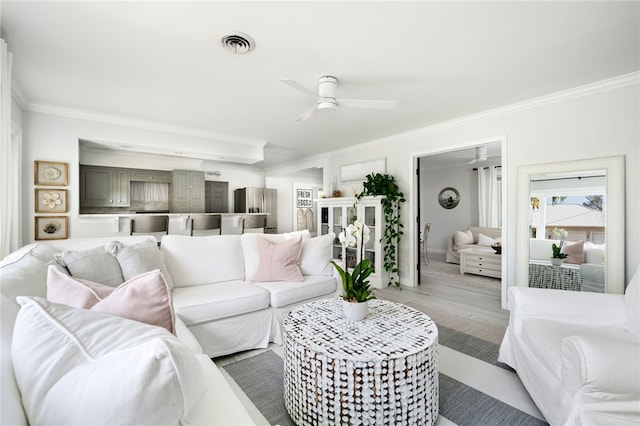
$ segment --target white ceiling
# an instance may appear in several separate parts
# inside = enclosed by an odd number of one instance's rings
[[[400,2],[396,1],[318,2],[294,1],[164,2],[38,2],[1,0],[1,32],[13,55],[13,77],[27,109],[97,117],[114,122],[135,122],[146,127],[167,128],[179,133],[204,136],[212,158],[225,146],[263,147],[265,159],[254,164],[264,167],[384,137],[640,70],[640,2],[575,2]],[[315,91],[318,77],[331,74],[339,79],[337,97],[400,101],[396,111],[345,109],[317,114],[300,123],[294,119],[312,106],[314,100],[276,80],[281,77],[290,77]],[[232,54],[220,47],[219,36],[235,31],[246,33],[256,41],[255,51],[242,55]],[[175,147],[159,147],[170,152]],[[256,162],[254,157],[240,161]]]

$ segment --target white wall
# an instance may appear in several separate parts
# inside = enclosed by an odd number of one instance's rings
[[[628,280],[640,263],[640,229],[638,212],[640,208],[640,136],[638,82],[637,78],[630,83],[613,84],[608,88],[605,83],[574,91],[569,91],[506,108],[392,137],[329,153],[329,168],[324,175],[339,175],[340,166],[352,162],[355,155],[363,161],[387,157],[387,173],[394,175],[408,201],[403,206],[404,235],[399,250],[401,283],[409,285],[415,282],[414,237],[418,231],[412,218],[416,215],[412,156],[467,146],[504,137],[506,142],[502,160],[502,174],[507,186],[503,198],[506,210],[504,233],[506,237],[504,253],[507,257],[507,283],[513,286],[515,274],[513,266],[517,257],[528,254],[515,252],[515,227],[528,225],[515,223],[518,166],[524,165],[619,155],[626,155],[626,272]],[[338,183],[340,189],[351,194],[353,184],[343,185]]]
[[[424,224],[431,223],[430,232],[427,241],[428,252],[445,253],[448,239],[457,230],[463,230],[478,223],[477,173],[469,167],[440,168],[436,169],[421,168],[420,200],[421,204],[421,225],[419,229],[423,229]],[[454,187],[460,194],[459,205],[452,209],[445,209],[441,207],[438,201],[439,192],[446,187]]]
[[[23,228],[23,243],[33,242],[34,208],[33,161],[38,160],[69,162],[69,237],[74,238],[123,235],[128,232],[128,226],[121,225],[119,231],[114,231],[113,219],[80,217],[78,213],[79,183],[79,166],[80,154],[78,140],[83,139],[116,142],[123,144],[147,144],[159,141],[169,146],[180,146],[185,140],[198,138],[85,120],[69,118],[27,111],[22,115],[23,127],[23,209],[24,213]],[[99,152],[83,151],[82,158],[90,164],[166,170],[177,169],[188,169],[201,170],[201,161],[186,158],[135,154],[123,155],[117,152],[110,154],[103,150]],[[230,182],[230,208],[233,209],[233,190],[239,187],[264,185],[264,170],[248,166],[222,163],[216,169],[222,173],[218,179],[209,175],[208,180],[221,180]]]

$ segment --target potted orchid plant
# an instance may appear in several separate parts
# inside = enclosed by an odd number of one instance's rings
[[[368,277],[374,272],[374,268],[371,264],[370,259],[364,257],[364,246],[369,241],[370,235],[370,231],[368,227],[359,220],[356,220],[340,233],[338,238],[343,247],[347,248],[355,248],[360,247],[360,262],[355,265],[350,273],[345,255],[345,260],[344,269],[336,263],[331,261],[341,278],[343,289],[343,312],[348,319],[356,321],[364,319],[368,312],[368,300],[376,298],[369,284]]]
[[[552,245],[552,256],[551,261],[552,265],[556,266],[560,266],[563,262],[564,258],[568,257],[568,254],[562,252],[563,245],[567,234],[564,230],[560,230],[554,229],[554,234],[562,234],[558,246],[554,242]]]

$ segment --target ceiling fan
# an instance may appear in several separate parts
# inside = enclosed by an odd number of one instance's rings
[[[316,104],[298,117],[297,116],[296,121],[306,120],[318,111],[332,111],[339,107],[378,109],[394,109],[398,106],[398,101],[373,100],[351,99],[342,99],[336,98],[337,78],[332,76],[322,76],[319,80],[317,93],[311,90],[294,80],[287,78],[279,78],[280,81],[302,92],[316,100]]]
[[[475,147],[475,157],[473,156],[457,156],[460,158],[473,158],[472,160],[467,163],[467,164],[471,164],[482,161],[486,161],[487,159],[493,157],[487,155],[487,147],[485,146],[479,146]]]

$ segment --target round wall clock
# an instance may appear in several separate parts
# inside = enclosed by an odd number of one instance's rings
[[[451,187],[447,187],[440,191],[438,197],[438,201],[441,206],[446,209],[453,209],[458,205],[460,198],[459,192],[455,188]]]

